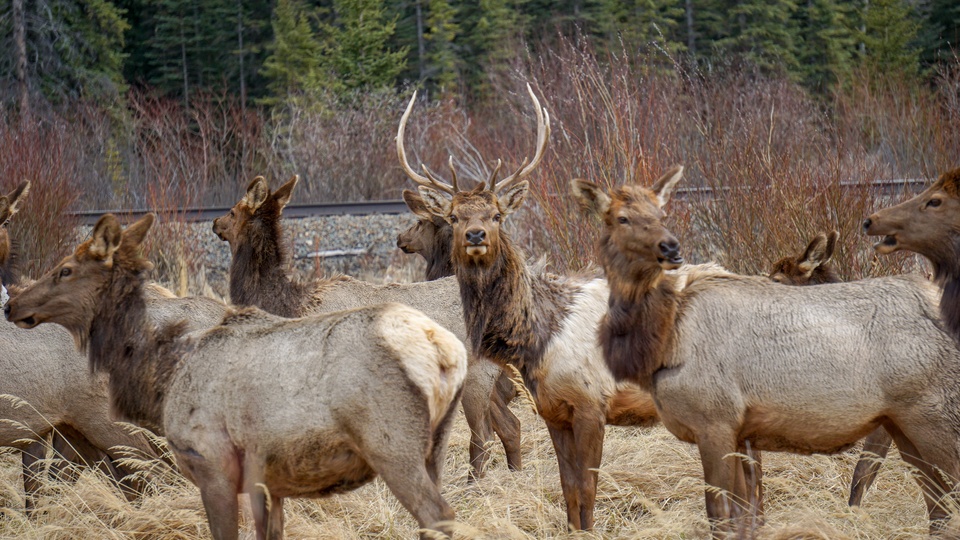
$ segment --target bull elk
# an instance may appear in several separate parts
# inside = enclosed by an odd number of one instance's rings
[[[784,257],[774,264],[769,274],[770,279],[776,282],[791,285],[803,286],[830,283],[837,283],[842,280],[831,262],[839,235],[838,231],[831,231],[829,235],[820,234],[810,241],[806,249],[797,255]],[[864,495],[876,478],[880,467],[892,444],[892,437],[882,428],[878,428],[865,439],[861,455],[855,467],[851,483],[851,494],[848,502],[849,506],[860,506]]]
[[[568,526],[576,530],[593,528],[597,473],[601,460],[605,424],[648,427],[658,420],[650,394],[630,383],[617,384],[605,366],[594,336],[606,307],[607,287],[603,279],[581,276],[560,276],[532,271],[502,225],[506,217],[521,207],[528,190],[527,176],[532,173],[545,155],[550,133],[549,116],[530,89],[538,124],[535,157],[499,183],[500,162],[487,182],[465,192],[459,189],[455,173],[450,184],[424,167],[424,176],[410,168],[403,145],[404,128],[415,101],[414,95],[401,119],[397,139],[397,151],[403,171],[416,183],[427,212],[452,226],[452,263],[462,298],[463,315],[474,354],[517,367],[537,406],[538,412],[546,423],[559,461],[561,485],[566,505]]]
[[[219,326],[186,335],[184,323],[154,327],[147,317],[143,275],[151,266],[140,253],[144,239],[154,220],[152,213],[122,230],[116,218],[108,213],[97,222],[91,239],[5,306],[6,318],[24,329],[51,322],[65,327],[88,353],[91,370],[108,374],[112,406],[119,416],[145,427],[162,431],[184,475],[199,487],[214,539],[238,539],[238,492],[250,493],[257,538],[282,539],[284,497],[317,497],[354,489],[379,475],[423,528],[443,529],[454,513],[440,495],[440,473],[452,417],[467,371],[466,350],[455,336],[414,309],[398,304],[387,304],[298,319],[281,319],[250,307],[228,312]]]
[[[683,264],[678,240],[661,224],[663,209],[680,175],[666,175],[650,189],[631,184],[608,191],[592,183],[577,180],[573,187],[587,211],[602,218],[601,261],[610,285],[609,309],[599,332],[605,359],[618,380],[630,380],[652,391],[660,417],[667,429],[680,439],[698,445],[706,483],[706,510],[717,536],[738,523],[746,498],[737,481],[739,459],[734,455],[740,443],[749,439],[757,450],[807,454],[840,452],[882,425],[892,435],[904,459],[922,472],[918,476],[934,532],[942,526],[948,514],[940,498],[952,495],[952,481],[960,476],[960,417],[955,413],[960,399],[960,352],[950,336],[941,330],[936,311],[936,289],[918,276],[887,277],[809,287],[788,287],[760,277],[742,276],[706,267],[689,267],[681,278],[666,272]]]
[[[258,177],[249,184],[246,193],[228,214],[214,220],[213,231],[230,244],[232,255],[229,286],[232,303],[242,306],[255,306],[275,315],[293,317],[359,307],[387,302],[399,302],[420,310],[452,332],[463,341],[467,340],[456,279],[450,278],[423,283],[377,285],[340,275],[308,282],[296,282],[287,275],[289,257],[286,251],[281,216],[299,180],[296,176],[271,193],[264,178]],[[493,390],[511,388],[512,384],[498,366],[475,355],[471,360],[462,401],[464,413],[471,433],[470,444],[471,480],[482,476],[489,450],[485,446],[492,437],[491,428],[499,434],[504,446],[510,468],[519,469],[521,465],[520,422],[507,406],[507,400]]]

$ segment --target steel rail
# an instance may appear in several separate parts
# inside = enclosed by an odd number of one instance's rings
[[[318,216],[389,214],[398,214],[410,212],[403,200],[386,200],[382,201],[354,202],[323,204],[291,205],[284,208],[283,218],[304,218]],[[191,208],[167,212],[143,209],[129,210],[96,210],[72,212],[72,216],[76,217],[81,225],[94,225],[101,216],[107,213],[112,213],[122,218],[132,220],[137,219],[150,212],[154,212],[163,218],[173,216],[188,222],[200,222],[211,221],[230,212],[230,207],[212,207],[210,208]]]

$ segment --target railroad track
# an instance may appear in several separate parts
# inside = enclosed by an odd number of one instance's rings
[[[290,205],[284,208],[283,218],[292,219],[322,216],[348,215],[391,214],[407,213],[409,210],[403,200],[386,200],[382,201],[353,202],[322,204]],[[878,180],[867,184],[850,182],[841,182],[841,186],[848,189],[867,188],[886,194],[891,194],[907,189],[918,191],[930,183],[929,179],[893,179],[889,180]],[[212,207],[210,208],[193,208],[170,212],[178,218],[190,222],[203,222],[210,221],[229,212],[231,207]],[[73,216],[78,218],[80,224],[92,226],[104,213],[112,213],[132,220],[141,217],[152,210],[97,210],[73,212]],[[704,197],[713,197],[715,189],[708,187],[688,187],[675,190],[674,197],[682,198],[695,196]]]
[[[346,215],[397,214],[410,212],[403,200],[387,200],[385,201],[373,201],[323,204],[289,205],[283,209],[283,217],[289,219],[323,216]],[[230,211],[230,207],[213,207],[209,208],[190,208],[167,213],[188,222],[207,222],[226,214]],[[73,212],[72,215],[78,219],[81,225],[94,225],[101,216],[107,213],[112,213],[121,217],[133,220],[156,210],[137,209],[139,210],[97,210]],[[164,212],[156,212],[162,216]]]

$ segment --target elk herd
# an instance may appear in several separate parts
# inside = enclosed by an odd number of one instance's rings
[[[18,280],[8,229],[27,199],[29,182],[0,198],[0,296],[6,320],[0,331],[0,445],[21,450],[26,512],[30,512],[48,446],[68,461],[100,468],[136,499],[143,482],[124,467],[117,448],[134,449],[156,459],[160,454],[148,438],[113,421],[125,421],[163,435],[181,473],[198,487],[214,539],[238,539],[239,493],[248,493],[257,538],[282,539],[284,498],[325,496],[355,489],[378,476],[421,527],[422,537],[451,532],[455,515],[442,494],[443,464],[455,412],[461,403],[470,433],[470,482],[481,482],[494,434],[501,440],[510,469],[521,469],[520,423],[508,406],[518,390],[509,373],[518,373],[549,433],[557,458],[569,529],[592,529],[606,425],[649,426],[660,423],[678,439],[697,446],[702,464],[707,516],[715,538],[736,537],[747,523],[763,519],[763,451],[837,454],[866,439],[851,485],[850,505],[859,505],[892,443],[914,469],[928,512],[931,534],[942,534],[954,508],[960,456],[960,168],[946,173],[919,196],[871,215],[864,223],[865,234],[883,237],[874,247],[881,255],[904,249],[925,256],[933,264],[934,282],[912,274],[841,282],[831,260],[839,235],[819,235],[799,255],[778,260],[767,277],[734,274],[715,264],[686,264],[679,241],[664,225],[665,209],[684,171],[674,166],[651,186],[625,185],[609,188],[580,179],[569,185],[584,214],[599,218],[598,260],[603,272],[558,276],[527,260],[503,224],[528,198],[530,177],[546,154],[551,135],[550,114],[528,87],[537,124],[535,156],[501,180],[499,161],[487,179],[462,189],[451,157],[449,178],[409,164],[403,134],[417,95],[401,116],[395,145],[401,169],[418,188],[402,195],[418,222],[398,236],[397,247],[427,259],[426,282],[377,285],[341,275],[310,281],[291,279],[281,216],[297,185],[297,176],[274,190],[259,176],[229,213],[213,221],[213,232],[230,246],[229,306],[208,298],[178,298],[147,279],[151,268],[142,248],[155,219],[152,213],[124,227],[108,213],[71,255],[36,281]]]

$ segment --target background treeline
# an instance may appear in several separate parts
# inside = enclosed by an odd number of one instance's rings
[[[528,250],[548,253],[559,267],[576,267],[591,259],[594,229],[579,224],[566,189],[570,177],[584,177],[603,182],[650,181],[673,162],[687,165],[685,185],[713,187],[730,196],[678,201],[671,214],[693,260],[717,259],[735,269],[749,272],[828,227],[842,230],[841,268],[848,277],[881,271],[856,234],[857,224],[875,202],[875,194],[848,186],[881,178],[928,178],[960,162],[960,61],[953,50],[960,39],[960,4],[954,0],[479,0],[471,3],[446,0],[275,0],[271,2],[224,0],[12,0],[0,6],[0,193],[25,177],[35,180],[30,213],[19,217],[14,231],[24,252],[25,273],[35,275],[73,242],[73,224],[62,215],[68,209],[151,207],[175,217],[191,206],[232,205],[250,178],[260,173],[275,181],[301,174],[296,203],[394,198],[410,183],[398,169],[394,147],[397,121],[413,88],[422,90],[406,136],[411,157],[444,171],[448,155],[454,156],[462,178],[483,178],[497,157],[509,168],[532,152],[534,128],[524,84],[531,81],[553,116],[554,133],[548,155],[534,181],[534,201],[519,218]],[[167,246],[182,259],[190,246],[178,246],[175,231]]]

